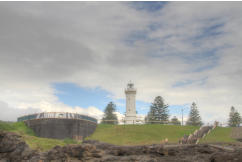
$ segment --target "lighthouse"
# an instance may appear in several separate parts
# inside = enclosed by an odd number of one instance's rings
[[[126,99],[126,109],[125,120],[125,124],[136,124],[136,89],[134,88],[134,84],[130,82],[130,83],[127,84],[127,88],[125,89]]]

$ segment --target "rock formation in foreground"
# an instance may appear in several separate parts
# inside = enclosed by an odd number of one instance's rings
[[[41,153],[37,151],[30,149],[26,143],[22,141],[21,136],[14,133],[4,132],[0,132],[0,162],[68,162],[115,162],[113,161],[132,162],[136,161],[139,162],[169,162],[173,161],[186,162],[213,162],[242,161],[242,150],[240,147],[228,149],[224,149],[223,147],[216,147],[212,145],[159,145],[129,146],[117,146],[105,143],[101,143],[97,141],[85,141],[80,145],[68,145],[63,147],[57,146],[49,151]]]

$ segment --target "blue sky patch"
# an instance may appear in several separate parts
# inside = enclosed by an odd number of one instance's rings
[[[191,38],[190,39],[191,42],[195,41],[196,43],[197,39],[199,42],[199,40],[203,41],[203,40],[208,38],[210,37],[217,38],[215,37],[223,34],[224,34],[223,30],[220,30],[224,27],[225,23],[216,23],[218,24],[214,24],[203,27],[197,35],[195,35]],[[203,22],[206,23],[206,22],[207,21]]]
[[[94,106],[100,108],[101,110],[105,110],[104,109],[109,102],[113,100],[109,97],[112,95],[108,92],[99,88],[92,89],[90,88],[83,88],[78,86],[78,85],[71,83],[56,83],[52,85],[56,90],[56,95],[60,101],[67,105],[74,107],[75,106],[79,106],[85,108],[89,107],[90,106]]]
[[[203,31],[201,35],[200,34],[200,38],[207,37],[212,37],[223,34],[224,33],[220,30],[224,25],[224,23],[220,23],[218,24],[214,24],[203,29]]]
[[[183,81],[179,81],[172,85],[172,88],[183,87],[188,86],[194,84],[196,84],[201,86],[205,85],[206,81],[207,81],[208,77],[203,78],[198,80],[192,80],[188,79]]]
[[[147,33],[147,31],[143,30],[145,31],[133,31],[124,39],[124,43],[125,41],[126,45],[133,46],[136,41],[143,41],[141,40],[146,41],[148,40]]]
[[[161,10],[168,2],[161,1],[163,2],[155,1],[137,1],[135,2],[131,2],[131,6],[138,10],[143,10],[149,12],[155,12]]]
[[[180,81],[175,83],[175,84],[172,85],[173,88],[186,86],[191,84],[195,81],[189,80],[183,80],[185,81]]]

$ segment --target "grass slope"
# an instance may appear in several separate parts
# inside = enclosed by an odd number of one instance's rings
[[[167,138],[169,143],[178,143],[179,139],[185,134],[189,134],[195,131],[198,127],[191,126],[187,126],[165,125],[157,124],[135,125],[117,125],[99,124],[95,132],[90,136],[86,139],[95,140],[97,140],[113,144],[122,145],[134,145],[151,144],[158,143]]]
[[[199,143],[227,143],[236,142],[236,140],[231,137],[232,129],[231,127],[217,127],[213,130],[206,136],[202,139],[201,139]]]
[[[57,145],[62,146],[66,145],[67,144],[74,144],[81,143],[74,140],[70,139],[61,140],[44,138],[36,137],[33,131],[24,124],[24,122],[4,122],[0,121],[0,132],[1,130],[5,131],[14,132],[21,135],[23,139],[30,147],[30,148],[39,150],[40,151],[45,151],[49,150],[55,146]]]
[[[32,129],[28,128],[23,122],[6,122],[0,121],[0,130],[8,131],[10,132],[14,132],[20,134],[24,134],[33,136],[35,135]]]

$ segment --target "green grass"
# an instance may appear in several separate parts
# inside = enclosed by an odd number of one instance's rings
[[[61,146],[63,146],[69,144],[80,144],[81,142],[76,141],[72,139],[59,140],[55,139],[46,138],[42,138],[34,136],[30,136],[26,135],[27,136],[23,136],[24,141],[28,144],[30,148],[35,149],[41,151],[45,151],[49,150],[54,147],[58,145]]]
[[[33,131],[24,124],[24,122],[4,122],[0,121],[0,131],[3,130],[3,131],[14,132],[21,135],[23,140],[28,144],[30,148],[35,149],[41,151],[45,151],[49,150],[57,145],[62,146],[66,145],[67,144],[79,144],[82,142],[71,139],[67,139],[61,140],[45,138],[36,137]]]
[[[237,141],[231,137],[232,129],[231,127],[217,127],[213,130],[206,136],[202,139],[201,139],[199,143],[232,143]]]
[[[6,122],[0,121],[0,130],[9,131],[9,132],[13,132],[23,135],[21,134],[27,135],[35,136],[33,135],[35,135],[32,129],[28,128],[24,123],[25,122]]]
[[[171,143],[178,143],[179,139],[185,135],[183,134],[189,134],[195,131],[199,127],[189,126],[165,125],[157,124],[135,125],[117,125],[99,124],[95,132],[90,136],[86,139],[94,140],[98,140],[100,141],[118,145],[135,145],[150,144],[159,143],[166,138],[168,138],[168,142]]]
[[[135,125],[117,125],[99,124],[95,132],[90,136],[85,139],[98,140],[102,142],[105,142],[118,145],[138,145],[160,143],[167,138],[169,143],[178,143],[179,139],[186,134],[190,134],[200,127],[188,126],[166,125],[157,124]],[[2,130],[16,133],[21,135],[23,139],[32,149],[36,149],[40,151],[46,151],[52,148],[57,145],[62,146],[69,144],[80,144],[81,142],[76,141],[72,139],[67,139],[61,140],[44,138],[36,137],[33,131],[29,128],[22,122],[0,122],[0,131]],[[229,143],[237,141],[231,137],[232,128],[217,127],[209,134],[205,138],[200,141],[200,143]]]

